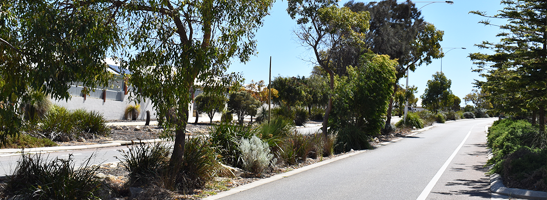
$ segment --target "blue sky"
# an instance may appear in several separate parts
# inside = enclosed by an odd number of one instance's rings
[[[464,106],[463,97],[473,89],[473,81],[480,78],[477,73],[470,71],[475,66],[468,57],[469,53],[480,52],[488,52],[488,50],[481,50],[473,45],[479,44],[483,41],[498,42],[499,38],[494,36],[501,31],[495,26],[487,26],[477,23],[487,18],[467,13],[471,11],[485,11],[488,15],[493,15],[503,8],[499,0],[454,0],[454,4],[448,4],[441,1],[427,5],[429,1],[414,1],[418,8],[422,8],[422,14],[427,22],[434,24],[437,29],[445,31],[441,44],[445,52],[452,48],[458,48],[446,53],[442,61],[442,70],[448,78],[452,80],[452,92],[461,98]],[[264,25],[256,34],[258,55],[251,57],[250,61],[244,64],[234,60],[228,71],[242,73],[247,83],[251,81],[268,80],[268,70],[270,55],[272,58],[272,78],[279,76],[309,76],[314,65],[309,61],[313,59],[311,49],[301,46],[293,32],[296,28],[296,23],[286,13],[287,1],[277,1],[273,7],[269,16],[265,18]],[[416,96],[422,95],[427,84],[435,72],[440,71],[441,65],[441,59],[435,59],[430,65],[418,67],[415,72],[411,72],[409,76],[409,85],[414,85],[418,87],[418,92]],[[503,24],[501,20],[490,20],[495,24]],[[407,79],[403,79],[399,82],[404,85]],[[341,0],[340,7],[348,1]],[[371,2],[369,1],[354,1],[358,2]],[[465,46],[465,50],[460,48]]]

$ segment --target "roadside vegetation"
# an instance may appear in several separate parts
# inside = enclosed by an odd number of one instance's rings
[[[493,126],[489,128],[488,137],[488,147],[492,149],[493,156],[487,163],[493,166],[489,173],[499,173],[503,178],[504,184],[508,187],[534,190],[541,191],[547,191],[547,155],[547,138],[544,133],[540,132],[538,127],[533,125],[526,120],[506,119],[495,121]]]

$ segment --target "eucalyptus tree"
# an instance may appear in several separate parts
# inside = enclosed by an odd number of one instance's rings
[[[31,102],[32,91],[39,91],[55,99],[66,100],[70,98],[68,90],[72,84],[79,83],[91,88],[107,84],[112,75],[108,72],[104,60],[109,52],[114,51],[119,40],[118,27],[110,13],[110,8],[97,5],[86,5],[82,2],[11,0],[13,1],[0,1],[0,136],[2,140],[8,135],[15,135],[19,133],[22,122],[21,107],[23,102]]]
[[[493,54],[481,53],[474,53],[469,56],[478,66],[474,71],[480,73],[487,81],[477,81],[476,85],[489,94],[487,98],[494,104],[494,110],[511,114],[517,114],[527,110],[537,111],[539,115],[540,131],[545,133],[545,112],[547,100],[547,60],[547,2],[534,0],[503,0],[502,2],[506,7],[497,14],[490,16],[483,12],[473,10],[471,13],[487,17],[508,20],[507,24],[499,26],[504,32],[497,34],[501,38],[499,43],[493,43],[485,41],[481,44],[475,45],[480,48],[494,50]],[[492,25],[490,21],[486,20],[479,22],[487,25]]]
[[[365,49],[368,49],[377,54],[384,54],[398,60],[396,79],[393,95],[397,94],[399,80],[404,77],[408,70],[415,71],[416,67],[426,64],[430,64],[434,58],[438,58],[442,57],[441,46],[439,42],[443,39],[444,32],[436,29],[434,25],[426,22],[423,18],[420,11],[413,2],[409,0],[398,4],[396,0],[385,0],[378,2],[371,2],[367,4],[361,2],[357,3],[350,1],[344,5],[355,12],[362,11],[366,11],[370,13],[370,27],[365,36]],[[347,60],[358,58],[363,49],[359,50],[357,46],[347,46],[341,49],[339,54],[344,56],[337,60],[346,60],[342,63],[356,63],[356,61]],[[387,114],[386,125],[390,125],[394,96],[392,96]]]
[[[82,79],[86,84],[96,80],[99,74],[105,72],[104,65],[100,66],[108,52],[114,52],[118,55],[123,67],[131,72],[130,80],[134,87],[137,97],[146,97],[150,99],[160,118],[164,118],[170,110],[175,107],[173,120],[167,120],[166,126],[175,130],[175,146],[170,160],[171,166],[182,162],[185,142],[185,129],[188,117],[188,105],[190,101],[190,93],[196,81],[203,82],[206,91],[225,91],[225,86],[221,84],[231,81],[219,81],[210,77],[237,78],[237,76],[222,76],[233,57],[245,63],[256,50],[255,32],[260,27],[274,0],[193,0],[168,1],[160,0],[84,0],[79,1],[61,0],[44,2],[22,0],[12,4],[2,2],[2,23],[20,23],[23,28],[16,30],[2,27],[2,38],[12,44],[10,34],[21,33],[19,41],[23,41],[33,48],[21,47],[19,51],[23,52],[48,54],[32,59],[19,59],[39,66],[25,65],[31,69],[42,69],[41,65],[50,64],[43,70],[39,70],[30,77],[16,77],[26,79],[38,78],[34,82],[45,87],[45,91],[65,90],[64,96],[54,92],[57,96],[68,97],[66,83],[72,81],[71,77]],[[21,16],[25,20],[10,20],[3,12],[12,13],[12,6],[18,12],[16,16]],[[7,83],[18,83],[6,75]],[[110,47],[120,47],[119,51],[110,50]],[[14,102],[6,96],[5,101]],[[16,47],[8,50],[17,52]],[[60,86],[55,85],[56,81],[60,82]],[[43,30],[53,30],[48,33]]]
[[[364,33],[368,30],[370,18],[368,12],[354,12],[347,8],[338,8],[336,0],[289,0],[287,11],[291,17],[297,21],[298,27],[295,33],[303,46],[310,47],[313,51],[316,64],[320,66],[328,75],[329,80],[328,84],[331,91],[334,90],[335,84],[335,66],[331,63],[334,56],[334,49],[337,49],[346,44],[350,44],[360,46],[364,45]],[[333,106],[333,98],[330,94],[325,112],[322,129],[325,139],[327,136],[327,131],[329,116]]]
[[[126,52],[127,61],[125,66],[133,73],[130,80],[135,86],[138,95],[150,98],[160,117],[164,116],[171,107],[175,107],[175,124],[170,124],[175,130],[175,141],[171,164],[178,164],[182,159],[185,141],[185,131],[188,117],[187,113],[190,100],[190,93],[196,81],[202,82],[205,90],[221,92],[227,88],[221,83],[228,83],[232,81],[219,81],[210,77],[221,77],[226,70],[232,58],[237,57],[241,62],[246,62],[256,49],[256,44],[254,32],[259,28],[272,5],[273,0],[234,0],[230,1],[218,0],[170,1],[157,0],[145,1],[115,1],[114,6],[124,10],[130,45],[135,51]]]
[[[426,88],[423,95],[421,96],[422,100],[422,105],[428,109],[436,113],[444,107],[452,107],[454,98],[451,89],[450,91],[451,84],[451,80],[446,78],[443,72],[438,72],[433,75],[433,80],[428,80]]]
[[[196,108],[197,112],[205,112],[208,116],[210,119],[210,124],[212,124],[213,116],[214,118],[215,113],[220,112],[224,109],[227,99],[223,94],[213,93],[202,93],[195,98]],[[198,122],[197,118],[199,117],[196,117],[196,123]]]

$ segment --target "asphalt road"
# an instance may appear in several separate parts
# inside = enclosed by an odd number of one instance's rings
[[[490,199],[488,180],[483,167],[487,159],[485,143],[485,126],[489,125],[496,119],[487,119],[462,120],[437,126],[418,134],[375,149],[366,151],[348,158],[319,167],[238,193],[228,196],[222,199],[312,199],[410,199]]]
[[[86,160],[91,157],[90,164],[104,164],[108,163],[117,162],[116,156],[121,159],[122,158],[121,153],[117,150],[127,150],[128,146],[120,146],[114,147],[92,149],[78,150],[47,153],[41,154],[42,158],[46,158],[49,160],[56,158],[64,159],[68,159],[71,154],[74,161],[74,166],[79,167]],[[4,156],[0,157],[0,176],[4,176],[12,174],[21,156]]]

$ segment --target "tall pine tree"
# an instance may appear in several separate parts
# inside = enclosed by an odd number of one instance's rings
[[[479,67],[473,71],[480,72],[481,76],[485,77],[487,81],[477,81],[476,85],[491,95],[487,96],[496,106],[497,111],[518,115],[524,113],[539,113],[540,132],[545,132],[545,105],[547,101],[547,42],[545,37],[547,30],[547,2],[540,0],[504,0],[500,2],[507,6],[494,16],[487,16],[485,12],[475,11],[470,12],[482,16],[507,20],[508,24],[499,26],[504,31],[496,36],[501,37],[500,43],[494,44],[486,41],[476,46],[481,48],[494,50],[494,54],[474,53],[469,56]],[[487,25],[491,25],[489,20],[479,22]]]

